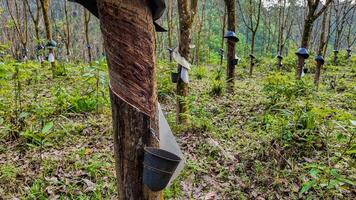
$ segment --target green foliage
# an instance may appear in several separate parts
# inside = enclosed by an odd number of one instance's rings
[[[316,163],[310,163],[312,164],[307,164],[303,167],[308,170],[308,177],[307,181],[304,182],[301,189],[299,193],[300,196],[307,193],[312,189],[318,191],[323,190],[328,191],[326,192],[332,195],[332,196],[339,192],[342,189],[343,185],[347,184],[351,186],[352,187],[356,185],[355,181],[351,180],[344,176],[339,173],[337,169]]]
[[[210,94],[213,96],[220,96],[224,93],[226,85],[224,80],[213,80],[211,81],[211,85]]]
[[[44,125],[41,131],[35,131],[27,130],[21,133],[21,136],[27,139],[27,145],[31,147],[42,147],[51,145],[50,141],[48,138],[51,132],[50,132],[54,125],[53,122],[49,122],[45,124]]]
[[[15,180],[16,182],[16,177],[18,173],[18,168],[15,166],[11,164],[3,164],[5,165],[0,165],[0,184],[14,184]]]
[[[192,72],[196,79],[199,80],[200,80],[206,77],[208,73],[206,67],[202,66],[196,66],[198,67],[193,67],[193,68]]]
[[[303,79],[301,80],[295,80],[290,73],[288,76],[282,75],[282,74],[278,72],[268,76],[265,80],[263,84],[263,90],[262,90],[267,96],[267,98],[271,100],[271,104],[275,104],[279,102],[287,101],[291,101],[297,97],[302,96],[304,97],[310,94],[311,94],[312,90],[313,87],[311,83]]]

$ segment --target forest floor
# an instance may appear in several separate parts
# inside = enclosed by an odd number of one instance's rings
[[[353,58],[352,65],[336,66],[326,66],[322,73],[322,80],[318,91],[313,85],[313,73],[308,73],[301,82],[294,79],[294,72],[290,67],[279,72],[271,67],[274,61],[262,62],[257,66],[253,77],[246,76],[248,70],[245,63],[237,67],[237,80],[232,94],[225,93],[224,70],[216,65],[194,67],[191,73],[190,96],[186,99],[190,109],[189,117],[190,121],[189,126],[180,126],[175,124],[175,85],[170,82],[170,71],[166,69],[167,63],[160,63],[158,77],[159,99],[186,158],[186,167],[176,181],[164,191],[165,199],[208,199],[352,199],[356,196],[355,143],[354,139],[356,123],[356,63]],[[66,75],[52,78],[51,71],[47,64],[44,69],[34,62],[20,64],[8,59],[0,63],[0,199],[115,199],[116,195],[110,103],[108,96],[106,68],[104,61],[89,66],[82,64],[64,64]],[[98,80],[99,88],[95,87]]]

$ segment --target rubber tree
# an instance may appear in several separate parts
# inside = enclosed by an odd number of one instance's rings
[[[242,20],[244,24],[251,33],[251,37],[250,58],[250,66],[249,75],[252,76],[255,63],[254,61],[255,59],[254,53],[255,51],[255,43],[257,31],[259,27],[261,17],[262,1],[263,0],[256,0],[257,2],[253,0],[248,0],[247,8],[247,17],[245,17],[244,13],[244,9],[242,9],[241,5],[240,0],[238,0],[239,7],[242,15]]]
[[[68,59],[69,61],[70,55],[71,37],[71,30],[69,18],[69,12],[68,8],[67,1],[64,1],[63,9],[64,8],[65,25],[63,26],[64,30],[63,32],[65,37],[64,43],[66,48],[66,59]]]
[[[206,12],[206,0],[202,0],[201,6],[202,4],[201,13],[201,14],[199,18],[197,34],[196,42],[195,55],[193,58],[196,65],[199,65],[200,61],[200,57],[201,43],[201,37],[204,25],[205,18]]]
[[[179,54],[187,60],[189,60],[189,55],[190,51],[189,47],[191,40],[191,33],[192,27],[197,10],[198,4],[198,0],[178,0],[179,25],[179,35],[180,33],[179,42]],[[188,84],[183,81],[179,75],[179,78],[177,84],[177,123],[182,124],[187,124],[188,122],[187,111],[188,113],[188,105],[186,99],[189,92],[189,88]],[[178,65],[178,73],[180,74],[182,70],[183,66]]]
[[[311,33],[313,26],[314,21],[323,13],[332,1],[333,0],[326,0],[325,4],[319,9],[319,4],[322,2],[319,0],[308,0],[307,3],[308,8],[307,11],[306,17],[304,20],[303,31],[301,41],[301,47],[307,49],[308,47],[309,42]],[[303,67],[302,63],[305,63],[300,60],[301,58],[299,57],[298,65],[297,66],[296,72],[297,79],[301,79]]]
[[[153,147],[158,147],[158,134],[157,100],[155,74],[155,28],[153,24],[153,14],[150,10],[149,1],[135,0],[99,0],[96,5],[95,0],[88,1],[78,0],[76,2],[80,3],[96,16],[99,16],[101,29],[103,36],[109,71],[110,82],[109,86],[112,109],[114,148],[117,181],[118,199],[129,200],[158,200],[162,198],[162,193],[150,191],[143,183],[142,180],[144,147],[148,146]]]
[[[278,6],[279,4],[278,11],[278,32],[277,47],[278,57],[277,55],[278,61],[278,69],[281,69],[282,65],[283,53],[284,48],[287,41],[291,35],[291,32],[294,19],[290,17],[291,13],[291,6],[287,6],[287,0],[278,0]]]
[[[24,0],[22,3],[22,10],[23,16],[20,15],[21,11],[19,6],[17,0],[12,0],[14,4],[10,4],[10,0],[6,0],[6,6],[12,21],[13,21],[15,29],[21,44],[22,45],[21,56],[18,56],[19,58],[22,57],[21,59],[26,58],[27,56],[28,33],[28,12],[26,12],[27,8],[26,2]],[[12,12],[11,5],[13,5],[14,9],[15,9],[14,13]]]
[[[52,41],[52,32],[51,23],[49,17],[49,0],[40,0],[42,11],[43,18],[45,26],[46,33],[46,37],[48,41]],[[54,78],[55,74],[56,67],[54,59],[52,62],[51,60],[51,64],[52,74]],[[50,48],[49,50],[49,54],[53,54],[54,56],[54,48]]]
[[[235,59],[235,46],[236,42],[233,41],[228,39],[227,42],[227,61],[228,59],[227,66],[227,91],[229,92],[233,92],[234,82],[235,70],[235,66],[233,62],[230,62]],[[235,4],[235,0],[223,0],[225,1],[227,16],[227,27],[228,31],[232,31],[235,32],[236,27]]]
[[[166,14],[168,29],[168,47],[171,48],[173,47],[173,0],[168,0],[167,2],[168,6],[167,4],[167,10]]]
[[[335,22],[335,26],[334,47],[334,65],[338,65],[338,50],[339,50],[342,39],[343,34],[346,27],[346,24],[349,19],[352,15],[355,10],[355,6],[356,6],[351,0],[346,0],[341,2],[340,0],[334,0],[333,5],[334,14]]]
[[[35,5],[36,5],[35,10],[32,10],[30,5],[29,0],[24,0],[24,3],[25,1],[29,13],[31,18],[34,25],[34,29],[35,33],[36,42],[38,46],[41,45],[40,40],[40,29],[39,25],[40,19],[40,14],[41,10],[40,1],[38,0],[34,1],[36,2]]]
[[[86,45],[88,57],[88,61],[90,64],[92,60],[91,43],[90,45],[89,30],[89,25],[91,18],[91,16],[89,12],[85,9],[83,13],[84,17],[84,29]]]
[[[143,199],[156,200],[160,199],[162,194],[159,192],[153,192],[146,188],[142,183],[143,157],[143,148],[146,146],[158,146],[158,141],[154,139],[150,129],[153,128],[155,133],[158,133],[156,106],[157,98],[156,94],[155,71],[155,30],[153,24],[152,14],[149,10],[148,1],[136,0],[99,0],[98,5],[101,28],[103,35],[109,70],[110,78],[110,94],[112,105],[115,156],[118,187],[118,199]]]
[[[328,16],[328,12],[324,12],[323,15],[322,19],[320,35],[318,51],[317,56],[319,56],[319,58],[322,58],[322,56],[326,43],[326,25]],[[317,60],[316,65],[316,69],[315,73],[314,82],[315,86],[318,87],[320,80],[321,70],[324,63],[319,60]]]

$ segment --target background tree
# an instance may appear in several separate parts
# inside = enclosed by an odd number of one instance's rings
[[[191,31],[196,13],[197,13],[198,4],[198,0],[192,0],[190,1],[186,0],[178,0],[179,25],[179,31],[180,35],[179,40],[179,54],[187,60],[189,60],[189,56],[190,50],[189,46],[191,43]],[[179,77],[177,85],[178,104],[177,107],[177,122],[183,124],[187,124],[188,122],[187,111],[188,113],[188,105],[186,99],[185,99],[188,95],[189,88],[188,83],[186,83]],[[178,74],[180,74],[183,66],[179,65],[178,68]]]
[[[307,49],[309,44],[310,36],[313,26],[314,21],[323,13],[332,1],[333,0],[327,0],[323,6],[318,10],[318,7],[321,2],[320,0],[308,0],[307,12],[306,17],[304,21],[303,31],[302,35],[301,44],[300,46]],[[300,79],[302,74],[303,66],[300,64],[303,63],[299,61],[297,67],[297,79]]]
[[[84,13],[84,29],[86,45],[87,52],[88,58],[89,63],[91,63],[92,60],[91,45],[89,38],[89,25],[91,18],[91,16],[89,12],[85,9],[83,13]]]
[[[235,45],[236,43],[232,40],[227,39],[227,46],[228,50],[227,55],[227,90],[232,93],[234,85],[235,67],[234,63],[230,61],[235,60]],[[235,0],[225,0],[225,2],[227,13],[227,27],[228,31],[232,31],[235,32],[236,21],[235,12]]]
[[[18,36],[20,42],[22,46],[20,55],[23,58],[27,57],[27,53],[28,49],[27,50],[28,36],[28,15],[26,4],[24,0],[22,3],[22,7],[19,6],[17,0],[13,1],[11,1],[12,3],[8,0],[6,0],[6,3],[8,11],[12,21],[13,21],[16,32]],[[15,8],[13,12],[11,8]],[[17,58],[20,59],[20,56]]]
[[[241,15],[242,15],[242,20],[245,26],[249,29],[251,33],[251,37],[250,58],[250,66],[249,75],[252,76],[254,65],[254,58],[255,48],[256,34],[260,23],[261,13],[262,4],[262,0],[257,0],[256,2],[253,0],[248,0],[246,4],[240,4],[240,0],[236,2],[238,2]],[[243,5],[244,9],[243,8],[241,5]]]
[[[322,56],[325,47],[326,41],[326,32],[325,34],[327,22],[328,12],[324,12],[323,14],[321,27],[319,43],[319,46],[318,50],[317,55]],[[321,67],[322,67],[321,63],[318,63],[317,61],[315,76],[314,80],[314,84],[318,87],[320,81]],[[329,14],[331,14],[330,12]]]
[[[46,33],[46,35],[48,42],[52,41],[53,40],[52,35],[52,29],[50,20],[49,15],[49,0],[40,0],[41,3],[42,13],[44,21]],[[55,72],[56,68],[55,62],[54,60],[49,63],[51,63],[52,75],[55,76]],[[53,54],[54,56],[54,48],[51,48],[47,51],[49,51],[49,54]]]

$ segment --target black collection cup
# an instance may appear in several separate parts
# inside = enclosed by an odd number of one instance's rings
[[[171,78],[173,83],[177,83],[178,81],[178,73],[172,72],[171,74]]]
[[[153,191],[159,191],[164,189],[168,184],[170,180],[181,160],[181,158],[174,154],[164,150],[150,147],[148,147],[143,150],[145,151],[144,155],[144,159],[143,166],[144,164],[143,175],[143,181],[146,186]]]

